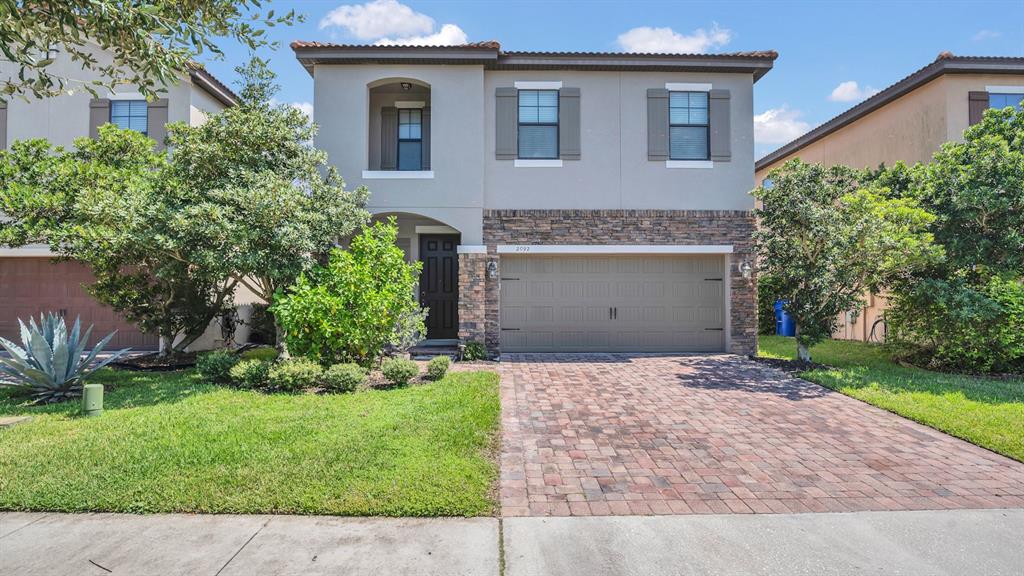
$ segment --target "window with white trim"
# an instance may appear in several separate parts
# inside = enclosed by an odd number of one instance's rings
[[[710,139],[709,123],[708,92],[694,92],[672,91],[669,95],[669,160],[709,160]]]
[[[144,135],[147,135],[148,129],[148,106],[146,100],[113,100],[110,104],[110,122],[118,126],[123,129],[130,129],[139,132]]]
[[[417,171],[422,170],[422,109],[401,109],[397,111],[399,116],[398,129],[398,146],[397,169],[402,170]]]
[[[559,141],[559,90],[518,90],[518,159],[559,159]]]
[[[1024,106],[1024,93],[989,93],[989,107],[1000,109],[1007,107],[1020,107]]]

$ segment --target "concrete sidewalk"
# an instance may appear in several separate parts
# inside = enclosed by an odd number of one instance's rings
[[[797,576],[802,574],[1017,575],[1024,573],[1024,510],[977,510],[967,511],[873,512],[831,514],[546,518],[510,518],[503,520],[505,573],[510,576],[550,574],[609,575],[705,575],[755,574]],[[499,520],[492,518],[397,519],[282,516],[63,514],[0,513],[0,574],[24,576],[96,575],[167,576],[369,574],[373,576],[404,575],[499,575]]]

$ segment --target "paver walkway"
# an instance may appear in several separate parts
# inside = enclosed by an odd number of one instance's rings
[[[501,506],[503,516],[554,515],[634,515],[708,513],[767,513],[1024,507],[1024,465],[911,421],[744,358],[729,355],[679,356],[600,354],[575,355],[507,354],[501,364],[502,409]]]

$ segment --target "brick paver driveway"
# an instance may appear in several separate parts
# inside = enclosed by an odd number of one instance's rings
[[[506,355],[501,365],[503,443],[501,461],[501,505],[503,515],[569,515],[788,512],[1024,507],[1024,465],[840,394],[737,356],[579,355],[520,355]]]

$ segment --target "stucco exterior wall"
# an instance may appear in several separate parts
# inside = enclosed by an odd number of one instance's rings
[[[1024,75],[992,74],[983,75],[969,74],[951,74],[945,76],[947,115],[947,134],[946,141],[962,140],[964,130],[969,127],[968,93],[972,91],[986,91],[986,86],[1013,86],[1020,87],[1019,92],[1024,93]]]
[[[754,204],[749,192],[753,187],[753,77],[747,74],[556,71],[488,71],[485,76],[485,185],[484,206],[488,209],[663,209],[750,210]],[[515,81],[562,81],[563,87],[580,88],[581,160],[565,160],[560,168],[516,168],[513,160],[496,160],[495,155],[495,88],[514,86]],[[647,88],[664,88],[667,82],[694,83],[711,83],[713,89],[730,89],[731,162],[714,162],[714,168],[667,168],[664,161],[649,161],[647,157]]]

